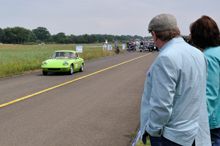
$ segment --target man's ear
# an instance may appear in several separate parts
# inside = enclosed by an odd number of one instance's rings
[[[152,33],[153,40],[157,40],[158,39],[154,31],[150,32]]]

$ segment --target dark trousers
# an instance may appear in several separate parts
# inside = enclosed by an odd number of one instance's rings
[[[220,146],[220,128],[216,128],[218,129],[214,129],[209,132],[211,132],[211,136],[212,146]]]
[[[150,136],[150,138],[151,146],[182,146],[180,145],[175,143],[163,137],[164,136],[158,137],[154,137]]]
[[[164,136],[158,137],[154,137],[150,136],[150,138],[151,146],[182,146],[169,140],[163,137]],[[193,144],[192,146],[195,146],[195,140]]]

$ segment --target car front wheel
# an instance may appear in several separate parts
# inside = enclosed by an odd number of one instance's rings
[[[73,73],[73,65],[71,65],[68,73],[70,75],[74,74]]]
[[[43,70],[43,75],[47,75],[49,73],[44,71]]]
[[[84,68],[84,65],[82,63],[80,70],[80,72],[83,72]]]

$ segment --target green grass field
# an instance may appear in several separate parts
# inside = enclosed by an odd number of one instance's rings
[[[28,72],[37,70],[41,69],[41,62],[45,60],[52,56],[52,53],[57,50],[75,50],[76,46],[83,46],[83,53],[79,54],[81,58],[82,58],[86,61],[103,57],[115,55],[114,49],[111,51],[102,51],[102,44],[80,44],[74,45],[76,44],[64,45],[22,45],[4,44],[0,44],[0,78],[3,78],[16,75],[23,74]],[[120,53],[124,53],[123,49]]]

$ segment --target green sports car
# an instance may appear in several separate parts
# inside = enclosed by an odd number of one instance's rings
[[[85,64],[83,59],[79,57],[78,53],[75,52],[77,51],[67,50],[58,50],[53,53],[52,57],[49,58],[49,59],[42,62],[42,66],[41,66],[43,74],[46,75],[49,73],[47,72],[66,72],[71,75],[73,74],[71,73],[78,71],[82,72],[84,68]]]

